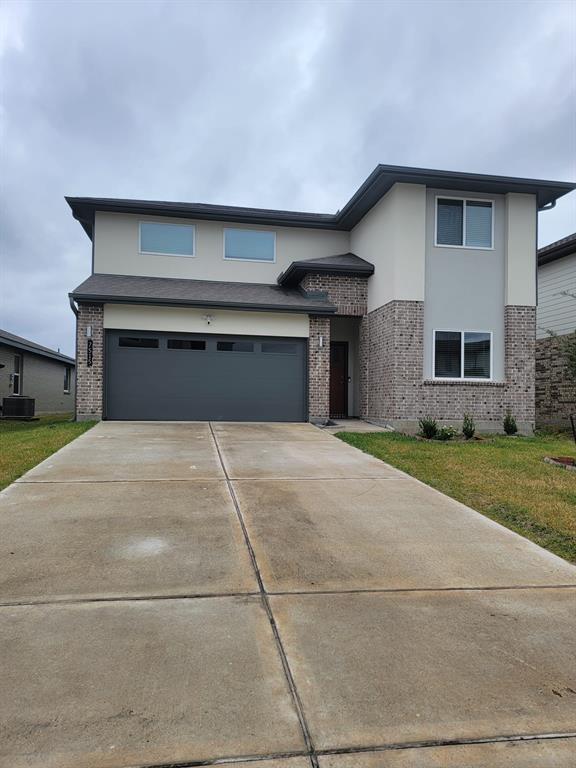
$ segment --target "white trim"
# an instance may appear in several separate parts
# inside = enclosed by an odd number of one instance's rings
[[[177,224],[173,222],[165,222],[149,220],[138,220],[138,250],[140,255],[150,255],[169,256],[190,258],[194,258],[196,255],[196,228],[194,224]],[[192,230],[192,253],[190,254],[179,253],[157,252],[142,250],[141,241],[141,226],[143,223],[164,226],[184,227]]]
[[[272,264],[276,263],[276,231],[261,229],[256,229],[248,227],[223,227],[223,234],[222,242],[223,246],[223,259],[225,260],[264,264]],[[273,236],[273,260],[250,259],[234,257],[226,257],[226,231],[245,231],[272,234]]]
[[[457,382],[479,382],[490,383],[495,381],[493,375],[493,331],[473,329],[438,328],[432,330],[432,379],[436,381]],[[479,333],[488,334],[490,338],[490,377],[464,377],[464,369],[465,363],[464,359],[465,337],[465,333]],[[460,341],[461,351],[461,363],[460,367],[461,373],[461,377],[450,377],[436,376],[436,332],[442,332],[459,333],[461,337]]]
[[[22,391],[22,382],[23,360],[23,355],[20,353],[14,353],[14,369],[12,375],[12,395],[21,395]],[[17,367],[16,363],[17,359],[19,362]]]
[[[70,394],[71,389],[71,385],[72,375],[71,366],[65,365],[65,372],[64,385],[63,394]],[[66,389],[66,383],[68,383],[68,387]]]
[[[434,219],[434,247],[445,248],[452,248],[470,250],[477,250],[494,251],[494,228],[495,200],[491,198],[478,198],[435,194]],[[462,232],[463,244],[459,245],[442,244],[437,242],[438,204],[438,199],[458,200],[463,202],[463,228]],[[466,203],[469,202],[479,202],[490,203],[491,207],[491,247],[466,245]]]

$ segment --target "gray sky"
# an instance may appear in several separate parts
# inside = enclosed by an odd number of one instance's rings
[[[0,8],[1,123],[0,212],[1,300],[0,326],[73,355],[73,319],[66,294],[90,273],[90,242],[69,211],[63,195],[126,197],[206,202],[333,212],[342,206],[378,162],[446,169],[576,181],[576,3],[572,0],[510,1],[296,2],[181,2],[4,0]],[[576,192],[539,216],[541,246],[576,230]]]

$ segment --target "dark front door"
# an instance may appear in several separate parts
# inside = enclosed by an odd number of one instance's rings
[[[330,418],[345,418],[348,413],[347,401],[348,397],[348,342],[337,341],[331,342],[330,349]]]

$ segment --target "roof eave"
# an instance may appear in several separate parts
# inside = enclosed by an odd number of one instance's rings
[[[247,311],[272,311],[285,313],[308,314],[334,314],[337,310],[335,305],[303,305],[299,306],[261,303],[223,302],[208,300],[166,299],[147,297],[141,297],[95,294],[81,294],[73,292],[68,295],[75,301],[148,305],[181,306],[201,307],[227,309],[235,309]]]
[[[372,265],[364,267],[360,266],[356,267],[333,265],[312,264],[304,262],[292,262],[286,270],[278,276],[277,280],[278,284],[284,287],[294,287],[298,285],[306,274],[318,274],[346,276],[370,277],[374,272],[374,268]]]
[[[0,335],[0,344],[22,350],[22,351],[48,358],[67,365],[75,366],[76,362],[74,359],[55,351],[45,351],[25,343],[16,341]]]

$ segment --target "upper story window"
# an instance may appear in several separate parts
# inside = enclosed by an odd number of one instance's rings
[[[436,197],[436,231],[435,246],[441,246],[486,249],[493,249],[493,202],[488,200]]]
[[[154,222],[140,222],[139,227],[140,253],[179,256],[194,256],[195,236],[195,227],[191,225],[185,225]]]
[[[464,331],[444,331],[436,330],[434,334],[434,377],[450,379],[491,379],[492,357],[492,332]]]
[[[276,237],[275,232],[262,230],[240,229],[225,228],[224,231],[224,259],[264,262],[275,262],[276,257],[275,250],[275,245]]]

